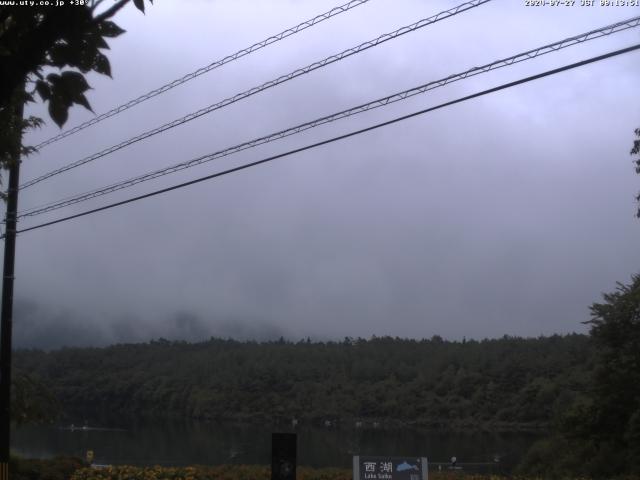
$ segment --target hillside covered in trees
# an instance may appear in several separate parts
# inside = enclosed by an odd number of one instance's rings
[[[281,341],[262,343],[216,339],[194,344],[161,340],[143,344],[127,344],[101,348],[70,348],[54,351],[22,350],[15,353],[15,367],[47,385],[66,415],[89,414],[176,417],[210,420],[277,422],[297,419],[301,422],[319,423],[328,420],[343,422],[361,421],[452,428],[469,427],[512,430],[544,427],[578,397],[584,389],[593,368],[593,345],[588,336],[574,334],[533,339],[506,337],[494,340],[451,342],[436,336],[428,340],[410,340],[385,337],[367,340],[347,338],[341,342]]]

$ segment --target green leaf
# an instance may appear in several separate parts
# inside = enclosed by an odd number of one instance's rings
[[[115,38],[125,32],[125,30],[121,28],[112,21],[103,21],[99,26],[99,31],[103,37]]]
[[[102,36],[98,32],[93,39],[94,41],[97,47],[97,48],[106,49],[110,49],[109,45],[108,44]]]
[[[55,84],[59,82],[60,80],[60,75],[53,73],[49,74],[48,74],[46,78],[51,84]]]
[[[37,152],[38,151],[35,147],[31,146],[22,146],[21,149],[21,156],[25,157]]]
[[[81,105],[91,112],[93,112],[93,111],[85,95],[81,94],[76,97],[75,102],[76,103]]]
[[[73,103],[79,104],[92,111],[88,101],[83,93],[90,88],[83,75],[77,72],[69,71],[62,72],[61,81],[61,91],[60,93],[69,106]]]
[[[60,75],[54,74],[50,74],[46,77],[50,85],[44,84],[42,85],[36,84],[36,88],[38,92],[42,91],[49,98],[49,112],[53,120],[61,127],[66,121],[68,116],[68,109],[75,103],[83,106],[92,112],[91,106],[83,93],[90,88],[85,78],[81,73],[73,71],[65,71]]]
[[[55,97],[50,100],[48,110],[51,117],[57,125],[61,128],[64,124],[68,118],[68,110],[69,106],[64,103],[59,97]]]
[[[99,50],[95,44],[92,45],[85,41],[83,41],[80,49],[78,61],[76,66],[82,73],[86,73],[94,68],[95,60],[96,55],[99,54]]]
[[[63,71],[61,77],[61,79],[64,85],[66,90],[70,93],[70,97],[73,98],[77,92],[82,93],[90,88],[84,76],[80,73],[72,71]]]
[[[60,68],[69,63],[68,60],[68,54],[67,45],[63,44],[55,44],[49,51],[49,60],[48,64]]]
[[[93,69],[97,72],[111,77],[111,70],[110,63],[107,57],[103,53],[98,52],[94,59]]]
[[[44,122],[40,117],[30,116],[23,120],[23,128],[38,128],[42,127],[43,124],[44,126]]]

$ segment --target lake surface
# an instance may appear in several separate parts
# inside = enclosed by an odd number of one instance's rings
[[[298,464],[315,467],[351,467],[352,455],[426,456],[435,470],[441,462],[444,469],[453,455],[464,469],[476,472],[508,473],[521,459],[528,449],[542,434],[518,433],[454,432],[408,429],[385,430],[381,429],[360,429],[353,427],[328,428],[299,425],[294,431],[291,427],[262,427],[254,425],[220,424],[207,424],[191,422],[156,422],[88,424],[90,429],[77,428],[70,429],[70,423],[63,426],[24,426],[12,431],[12,449],[21,455],[33,458],[46,458],[57,455],[71,455],[84,458],[87,450],[93,450],[97,464],[169,465],[214,464],[271,464],[271,432],[297,431],[298,437]]]

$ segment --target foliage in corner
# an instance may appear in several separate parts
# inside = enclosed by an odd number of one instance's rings
[[[597,449],[596,460],[599,456],[602,464],[609,467],[601,473],[627,473],[640,474],[640,347],[640,275],[634,275],[629,285],[618,283],[616,291],[604,295],[604,302],[591,305],[592,320],[588,322],[591,326],[591,335],[599,349],[599,360],[593,387],[593,405],[590,412],[591,416],[589,437]]]
[[[542,474],[553,477],[581,474],[596,478],[621,478],[626,475],[636,479],[640,474],[640,347],[640,275],[634,275],[629,285],[618,283],[615,292],[604,294],[603,303],[594,303],[591,307],[592,320],[585,322],[591,326],[590,335],[595,347],[595,368],[583,396],[578,396],[561,417],[554,435],[534,445],[521,466],[521,472],[529,474]]]
[[[25,459],[12,455],[9,462],[9,467],[11,474],[11,480],[69,480],[76,471],[80,470],[86,466],[80,459],[72,457],[56,457],[49,459]]]
[[[110,61],[102,51],[109,48],[106,39],[120,36],[124,31],[110,19],[131,0],[119,0],[102,12],[96,11],[104,0],[98,0],[73,7],[57,8],[37,5],[29,6],[0,7],[0,127],[0,166],[6,168],[18,152],[22,155],[32,153],[34,148],[22,147],[20,138],[26,129],[40,126],[43,120],[33,117],[22,120],[22,105],[36,101],[36,95],[48,105],[49,115],[60,128],[68,118],[69,108],[74,105],[81,105],[92,110],[85,93],[91,88],[83,75],[91,71],[111,76]],[[144,0],[133,0],[135,7],[144,12]]]
[[[633,146],[630,152],[631,155],[637,155],[638,157],[634,160],[635,166],[635,170],[637,174],[640,174],[640,128],[637,128],[634,132],[637,138],[634,141]],[[637,217],[640,218],[640,193],[635,197],[639,205],[636,214]]]

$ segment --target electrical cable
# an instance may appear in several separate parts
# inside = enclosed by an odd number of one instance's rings
[[[335,7],[330,10],[305,21],[297,25],[224,57],[155,89],[97,116],[70,129],[60,133],[36,145],[35,149],[40,149],[118,114],[154,97],[172,89],[197,77],[238,59],[257,51],[265,47],[320,23],[326,20],[366,3],[371,0],[352,0],[342,5]]]
[[[349,57],[403,35],[487,3],[492,0],[471,0],[455,7],[378,37],[313,63],[289,73],[233,96],[150,130],[94,154],[42,175],[21,185],[19,189],[25,189],[47,179],[100,158],[129,146],[142,140],[183,124],[278,85]]]
[[[638,16],[537,48],[455,74],[391,95],[289,128],[205,155],[115,183],[92,191],[72,196],[41,206],[34,207],[18,213],[18,218],[32,217],[117,191],[160,177],[271,142],[329,123],[409,98],[466,78],[524,61],[533,59],[539,56],[604,36],[640,26],[640,16]]]
[[[364,128],[308,145],[219,172],[182,183],[93,209],[19,230],[15,233],[22,233],[42,228],[99,212],[165,193],[262,164],[281,158],[322,146],[412,118],[427,113],[479,97],[572,69],[640,49],[640,43],[632,46],[614,51],[527,77],[507,83],[431,107]]]

